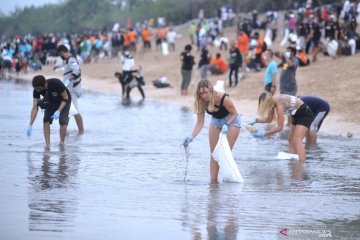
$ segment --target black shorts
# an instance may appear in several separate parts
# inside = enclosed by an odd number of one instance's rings
[[[59,120],[59,124],[62,125],[68,125],[69,119],[69,112],[71,104],[71,101],[68,101],[63,109],[60,114]],[[51,117],[57,110],[60,107],[58,106],[50,105],[45,109],[43,121],[44,123],[49,122],[51,125],[53,120]]]
[[[312,121],[313,123],[314,117],[313,113],[311,110],[306,104],[302,104],[297,110],[294,115],[292,113],[292,124],[295,125],[302,125],[308,128],[310,128]]]
[[[314,39],[313,37],[312,42],[312,43],[315,48],[319,46],[320,40],[321,39]]]
[[[265,91],[267,92],[271,92],[271,89],[272,83],[269,83],[265,85]]]
[[[9,60],[4,60],[3,63],[3,67],[6,68],[11,69],[12,67],[12,62]]]

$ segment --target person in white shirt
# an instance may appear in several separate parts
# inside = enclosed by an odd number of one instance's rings
[[[170,28],[169,32],[168,32],[166,37],[167,39],[167,41],[169,45],[169,50],[173,52],[174,52],[176,48],[175,49],[175,44],[176,32],[172,29],[174,28]]]

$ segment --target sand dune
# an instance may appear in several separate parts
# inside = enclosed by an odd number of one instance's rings
[[[349,57],[342,57],[334,60],[329,57],[320,56],[319,60],[307,67],[299,68],[297,72],[298,95],[315,95],[328,100],[331,106],[331,111],[322,127],[322,131],[339,135],[360,137],[360,73],[359,68],[360,54]],[[189,96],[184,97],[180,95],[181,76],[179,55],[189,40],[186,34],[187,29],[182,27],[175,30],[183,36],[177,40],[177,51],[167,56],[163,56],[161,52],[154,50],[150,52],[135,54],[136,65],[142,65],[146,83],[145,90],[146,97],[165,102],[170,102],[192,107],[194,89],[200,77],[197,71],[193,71],[193,76],[189,91]],[[121,64],[119,59],[102,59],[97,63],[86,64],[82,65],[83,88],[113,94],[121,95],[121,87],[113,73],[121,70]],[[225,88],[226,92],[235,100],[239,113],[247,117],[256,117],[256,112],[258,95],[263,91],[264,70],[258,73],[251,73],[234,88]],[[33,75],[44,74],[47,78],[52,77],[62,78],[62,72],[53,72],[51,66],[47,66],[40,72],[32,72],[23,77],[30,79]],[[158,89],[153,86],[151,81],[161,76],[166,76],[173,87]],[[224,34],[230,39],[236,39],[235,28],[227,28]],[[227,76],[209,76],[211,81],[221,80],[227,81]],[[199,57],[195,47],[192,52],[198,61]],[[140,95],[135,88],[132,92],[132,96]],[[271,49],[282,50],[276,43]],[[218,50],[210,47],[210,52],[215,54]],[[228,53],[223,50],[222,55],[227,57]]]

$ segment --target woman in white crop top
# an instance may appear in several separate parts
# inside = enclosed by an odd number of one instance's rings
[[[289,145],[289,152],[299,155],[299,161],[305,161],[306,155],[305,147],[302,143],[303,138],[305,137],[314,118],[314,116],[310,108],[300,99],[293,96],[282,94],[275,96],[268,92],[263,92],[259,98],[258,113],[261,118],[255,120],[255,123],[270,123],[277,116],[277,126],[265,131],[264,129],[258,129],[252,136],[260,138],[282,131],[284,124],[284,114],[290,114],[292,117],[292,123],[288,139]]]

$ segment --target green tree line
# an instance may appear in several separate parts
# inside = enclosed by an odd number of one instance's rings
[[[199,10],[203,9],[206,17],[215,17],[219,8],[225,4],[229,4],[233,8],[235,12],[248,12],[256,8],[260,12],[273,9],[281,10],[290,6],[293,1],[287,0],[216,0],[127,0],[125,4],[121,3],[125,0],[99,0],[95,1],[83,0],[66,0],[56,4],[50,4],[38,7],[33,6],[15,10],[11,15],[0,14],[0,35],[4,38],[13,36],[17,34],[23,35],[29,33],[36,34],[40,33],[82,31],[93,30],[110,29],[115,22],[119,22],[122,26],[126,26],[126,21],[130,16],[133,22],[147,20],[151,18],[164,17],[168,23],[175,24],[181,24],[197,17]]]

